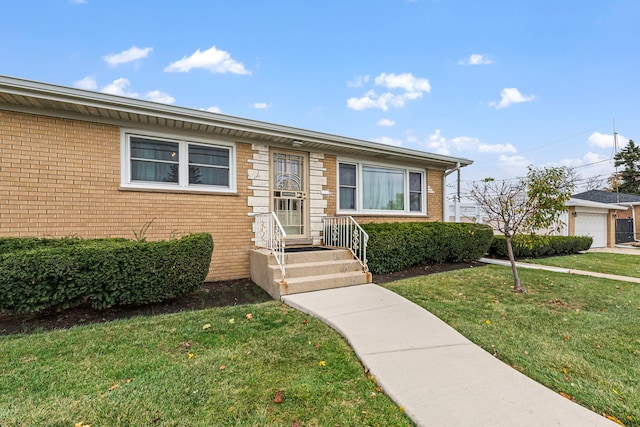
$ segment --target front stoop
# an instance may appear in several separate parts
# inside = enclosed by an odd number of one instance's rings
[[[283,284],[282,280],[281,271],[272,252],[266,249],[256,249],[251,251],[250,259],[251,279],[271,295],[274,299],[278,300],[285,295],[371,283],[371,274],[363,271],[359,262],[354,258],[349,250],[343,249],[329,249],[289,253],[285,253],[286,279]]]

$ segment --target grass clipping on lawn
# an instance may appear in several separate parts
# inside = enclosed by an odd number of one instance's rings
[[[386,284],[387,288],[422,306],[455,328],[466,337],[519,371],[566,397],[598,413],[631,426],[640,426],[640,288],[638,284],[565,274],[521,269],[520,273],[523,285],[528,291],[527,295],[512,293],[513,276],[509,267],[488,266],[402,280]]]
[[[0,337],[0,426],[36,425],[89,425],[93,426],[140,425],[184,426],[296,425],[395,425],[413,425],[400,408],[393,403],[364,372],[356,356],[341,337],[325,325],[277,302],[236,306],[145,318],[140,318],[24,336]]]

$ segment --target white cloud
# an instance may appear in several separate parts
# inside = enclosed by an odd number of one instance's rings
[[[479,152],[492,153],[514,153],[517,151],[513,145],[508,143],[509,144],[479,144],[478,149]]]
[[[594,132],[589,136],[588,141],[590,146],[595,146],[601,148],[612,148],[614,144],[614,139],[612,135],[603,134],[599,132]]]
[[[501,92],[501,99],[500,103],[492,102],[488,105],[496,107],[498,109],[506,108],[510,106],[515,103],[529,102],[534,100],[536,98],[535,95],[523,96],[517,88],[504,88]]]
[[[96,81],[93,77],[89,76],[88,76],[84,78],[75,82],[74,81],[74,86],[81,89],[90,90],[97,90],[98,86]]]
[[[407,141],[417,143],[426,149],[440,154],[449,155],[452,150],[461,151],[470,151],[499,152],[511,152],[516,150],[509,144],[506,146],[496,145],[495,147],[512,147],[499,150],[491,145],[486,144],[482,144],[479,138],[467,136],[459,136],[452,138],[448,138],[443,135],[440,129],[436,129],[433,133],[430,134],[422,141],[415,137],[410,130],[407,134]]]
[[[379,126],[393,126],[395,125],[395,121],[392,120],[387,118],[383,118],[379,120],[377,124]]]
[[[352,98],[348,99],[347,104],[348,107],[355,110],[362,110],[370,108],[379,108],[386,112],[390,106],[398,108],[403,107],[406,99],[403,95],[395,95],[389,92],[379,95],[377,95],[373,90],[369,90],[362,98]]]
[[[110,84],[104,87],[101,91],[109,94],[137,98],[139,97],[138,93],[134,92],[126,92],[131,84],[129,80],[125,78],[120,78],[115,80]]]
[[[613,161],[606,162],[611,159],[607,156],[603,156],[599,153],[587,152],[583,157],[567,158],[562,159],[558,161],[550,162],[543,164],[542,167],[558,167],[562,166],[571,168],[584,167],[587,165],[598,164],[602,164],[601,168],[609,170],[610,168],[613,173],[612,167]]]
[[[259,109],[265,109],[270,107],[271,105],[265,102],[255,102],[253,105],[254,108]]]
[[[402,146],[403,143],[402,140],[384,136],[379,138],[372,139],[373,142],[376,142],[388,145],[397,146]]]
[[[459,61],[459,64],[464,65],[488,65],[494,63],[488,58],[482,54],[471,54],[469,58],[468,59]]]
[[[175,102],[175,98],[166,93],[162,92],[158,90],[153,90],[155,91],[151,91],[146,94],[145,98],[151,101],[168,104],[172,104]]]
[[[603,134],[599,132],[595,132],[590,135],[588,139],[589,145],[605,149],[614,147],[615,139],[613,134]],[[622,148],[628,143],[629,139],[621,135],[617,135],[618,148]]]
[[[109,65],[114,66],[121,64],[138,60],[144,58],[146,58],[153,49],[151,47],[141,48],[134,46],[126,50],[116,54],[110,54],[103,57],[103,58]]]
[[[423,78],[417,78],[409,73],[397,74],[392,73],[390,74],[382,73],[374,79],[375,84],[391,89],[398,88],[405,90],[407,92],[415,93],[420,92],[430,92],[431,88],[429,81]]]
[[[187,57],[186,56],[179,60],[172,63],[163,70],[166,72],[188,72],[193,69],[198,68],[202,68],[208,70],[213,73],[228,73],[250,75],[250,71],[246,70],[243,64],[234,60],[228,52],[222,50],[218,50],[214,45],[205,51],[196,50],[191,56]]]
[[[433,133],[429,134],[424,144],[429,149],[433,151],[438,154],[449,155],[450,153],[447,140],[444,136],[441,135],[441,129],[436,129]]]
[[[129,80],[125,78],[120,78],[115,80],[111,83],[103,87],[100,91],[109,94],[136,98],[140,97],[138,93],[129,91],[131,84]],[[168,94],[158,90],[148,91],[144,98],[154,102],[169,104],[173,104],[175,102],[175,98]],[[74,86],[81,89],[90,90],[98,90],[98,85],[94,77],[89,76],[75,82],[74,81]]]
[[[362,76],[354,76],[353,80],[347,83],[348,88],[349,87],[360,87],[362,86],[369,81],[370,77],[369,75],[366,75]]]
[[[604,160],[608,160],[610,158],[606,157],[602,157],[600,154],[589,152],[588,151],[583,158],[585,162],[585,164],[590,164],[594,163],[601,162]]]
[[[206,107],[205,111],[214,113],[218,113],[218,114],[222,112],[221,108],[216,106],[212,106],[207,108]]]
[[[362,110],[372,108],[378,108],[386,111],[391,107],[400,108],[404,106],[407,100],[414,100],[422,97],[425,92],[429,92],[431,88],[429,81],[423,78],[417,78],[409,73],[398,74],[390,73],[391,74],[382,73],[374,78],[374,84],[391,90],[380,94],[371,89],[366,92],[364,96],[360,98],[354,97],[347,99],[347,107],[356,110]],[[400,93],[396,92],[400,89]]]
[[[468,150],[473,149],[478,146],[480,142],[478,138],[465,136],[461,136],[459,137],[455,137],[450,140],[450,144],[454,146],[458,150]]]
[[[515,155],[511,156],[501,155],[499,158],[498,165],[504,172],[507,178],[521,177],[527,175],[527,167],[532,163],[524,157],[519,155]]]

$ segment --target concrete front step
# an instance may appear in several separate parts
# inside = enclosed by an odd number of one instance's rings
[[[345,249],[319,249],[319,250],[300,252],[285,252],[284,256],[286,265],[290,265],[302,263],[344,260],[352,260],[353,256],[349,250]],[[270,261],[271,265],[278,265],[274,257]]]
[[[280,287],[280,296],[285,295],[322,290],[371,283],[370,273],[365,273],[360,271],[319,275],[287,279],[285,285],[278,282],[274,283]]]
[[[286,278],[282,280],[281,270],[272,252],[265,249],[251,250],[251,279],[265,290],[275,299],[279,299],[283,295],[348,286],[371,283],[371,274],[363,271],[359,262],[354,259],[350,251],[341,249],[337,250],[317,250],[300,252],[286,253],[285,258]]]
[[[309,262],[290,264],[286,264],[286,275],[287,281],[296,278],[321,275],[330,274],[336,274],[362,271],[362,267],[358,261],[353,259],[349,259],[345,260],[327,261],[313,262]],[[279,265],[270,265],[269,268],[274,270],[274,277],[279,277],[280,269]]]

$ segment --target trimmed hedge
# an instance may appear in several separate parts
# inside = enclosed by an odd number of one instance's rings
[[[369,270],[374,274],[378,274],[394,272],[419,264],[433,264],[447,262],[457,262],[477,259],[485,255],[490,245],[493,235],[492,229],[487,225],[464,223],[416,222],[414,223],[375,223],[363,224],[362,227],[369,235],[367,254]]]
[[[548,236],[526,235],[517,235],[512,238],[512,246],[515,258],[536,258],[546,256],[566,255],[579,253],[581,251],[588,250],[592,244],[593,238],[586,236]],[[489,249],[489,255],[500,258],[508,258],[506,239],[503,235],[496,235]]]
[[[0,239],[0,311],[30,312],[48,309],[63,309],[89,302],[93,308],[101,309],[118,304],[142,304],[160,301],[184,295],[200,287],[208,274],[213,248],[213,240],[209,233],[197,233],[175,240],[150,242],[121,239],[98,239],[94,240],[17,238]]]

